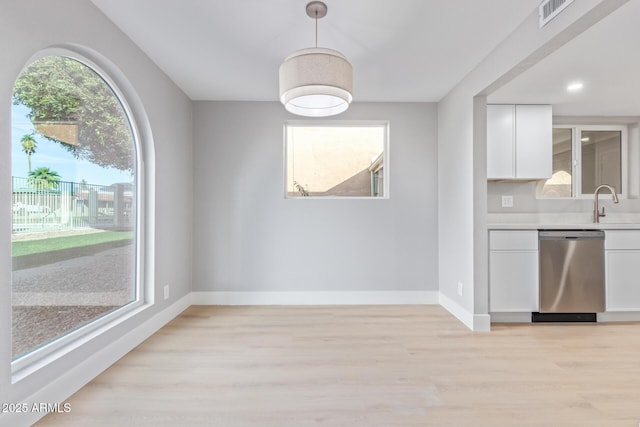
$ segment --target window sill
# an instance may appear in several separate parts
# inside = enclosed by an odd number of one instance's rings
[[[12,372],[11,379],[13,385],[29,377],[55,361],[64,357],[68,354],[82,347],[111,329],[133,318],[152,307],[153,303],[132,302],[128,305],[121,308],[89,324],[62,337],[57,339],[46,345],[13,361],[11,365]]]

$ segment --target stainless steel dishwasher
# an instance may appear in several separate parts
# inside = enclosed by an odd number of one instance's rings
[[[605,311],[604,237],[604,232],[600,230],[562,230],[546,231],[540,230],[539,235],[539,281],[540,313],[559,313],[574,314],[572,319],[570,314],[567,318],[559,318],[556,320],[590,321],[596,321],[596,313]]]

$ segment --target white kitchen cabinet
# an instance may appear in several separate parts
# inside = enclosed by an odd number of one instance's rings
[[[640,230],[607,230],[605,240],[606,299],[606,311],[640,311]]]
[[[548,179],[552,174],[552,110],[550,105],[497,105],[487,105],[487,179],[523,180]]]
[[[539,306],[538,285],[538,230],[496,230],[489,233],[489,304],[490,312],[537,312]]]
[[[487,175],[488,179],[508,178],[513,178],[515,174],[514,142],[515,136],[515,105],[487,105]]]

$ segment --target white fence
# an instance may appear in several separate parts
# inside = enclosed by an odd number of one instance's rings
[[[13,177],[12,207],[13,211],[13,233],[18,233],[93,228],[110,228],[127,229],[131,228],[131,216],[133,209],[133,186],[129,184],[117,184],[106,186],[62,181],[54,183],[25,178]]]

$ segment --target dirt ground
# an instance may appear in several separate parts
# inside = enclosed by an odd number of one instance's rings
[[[109,306],[18,306],[13,308],[13,317],[12,332],[13,336],[12,347],[12,353],[14,358],[77,328],[92,320],[109,312],[117,307]]]
[[[12,284],[13,337],[12,344],[14,358],[50,341],[81,326],[90,321],[132,301],[134,268],[133,257],[133,245],[129,244],[90,254],[35,267],[13,271]]]

